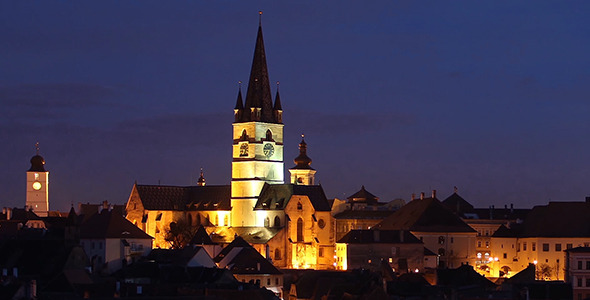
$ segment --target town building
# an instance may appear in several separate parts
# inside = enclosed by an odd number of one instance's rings
[[[578,299],[578,300],[590,298],[590,247],[584,246],[577,247],[565,250],[566,257],[565,264],[565,282],[572,285],[574,299]]]
[[[45,161],[43,157],[39,155],[39,145],[37,142],[36,147],[36,155],[30,159],[31,167],[27,170],[26,175],[27,184],[26,185],[26,208],[31,209],[39,216],[44,217],[48,215],[49,207],[49,172],[45,168]]]

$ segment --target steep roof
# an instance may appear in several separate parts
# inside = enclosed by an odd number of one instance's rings
[[[231,210],[230,200],[231,194],[230,185],[221,185],[217,186],[213,185],[199,186],[171,186],[149,185],[136,185],[137,191],[145,209],[150,210],[176,210],[181,211],[186,209],[209,210]]]
[[[469,213],[473,211],[474,207],[468,202],[463,198],[455,192],[454,193],[441,202],[443,203],[442,204],[446,206],[448,208],[453,212],[461,216],[465,213]]]
[[[524,221],[524,227],[521,236],[524,237],[590,237],[590,203],[588,202],[549,202],[549,205],[539,206],[535,206]]]
[[[516,231],[511,228],[509,228],[502,224],[493,234],[492,237],[517,237],[517,231]]]
[[[311,203],[316,211],[331,211],[331,208],[321,185],[305,185],[283,184],[275,184],[271,185],[265,183],[262,189],[258,200],[255,206],[256,209],[281,210],[285,208],[292,195],[306,196],[309,198]]]
[[[191,240],[189,244],[194,245],[217,245],[211,239],[208,234],[204,227],[201,224],[197,230]]]
[[[351,230],[339,240],[338,239],[337,243],[358,244],[381,243],[385,243],[390,244],[392,243],[419,244],[423,243],[419,239],[410,232],[406,230]]]
[[[476,232],[473,229],[447,208],[436,198],[425,198],[423,199],[417,199],[410,202],[386,218],[380,223],[373,228],[375,229],[408,230],[422,232]]]
[[[282,274],[272,263],[263,257],[258,251],[251,247],[245,247],[241,248],[233,248],[224,260],[220,261],[220,266],[227,266],[233,274]]]
[[[98,239],[119,238],[132,239],[130,238],[139,239],[152,239],[152,237],[147,234],[121,215],[104,209],[102,212],[94,215],[81,224],[80,229],[80,238],[85,239]]]
[[[238,236],[235,236],[233,241],[228,245],[220,251],[220,252],[214,259],[215,262],[220,262],[224,257],[228,255],[230,251],[237,247],[252,247],[251,245],[242,238]]]

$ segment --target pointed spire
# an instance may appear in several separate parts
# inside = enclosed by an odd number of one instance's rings
[[[277,91],[276,93],[274,106],[274,110],[281,110],[282,112],[282,107],[280,99],[279,89],[279,85],[280,85],[279,81],[277,81]]]
[[[260,121],[272,123],[276,122],[273,113],[273,106],[269,81],[269,78],[263,39],[261,22],[260,20],[257,36],[254,54],[245,102],[245,109],[252,112],[250,116],[249,120],[245,120],[248,114],[244,114],[242,121]]]
[[[243,100],[241,90],[241,86],[242,82],[240,81],[238,82],[239,86],[239,90],[237,98],[236,105],[234,109],[236,109],[240,110],[244,108],[243,104]]]

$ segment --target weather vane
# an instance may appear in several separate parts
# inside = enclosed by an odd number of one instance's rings
[[[40,150],[39,146],[39,142],[36,142],[35,144],[36,154],[39,155],[39,150]]]

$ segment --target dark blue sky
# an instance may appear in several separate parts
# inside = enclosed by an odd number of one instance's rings
[[[354,1],[298,1],[294,3],[229,1],[202,2],[100,1],[88,2],[36,1],[5,1],[0,4],[0,156],[0,201],[3,206],[24,206],[25,174],[37,140],[50,172],[50,199],[52,208],[66,210],[72,202],[126,202],[133,183],[187,185],[195,183],[200,167],[204,167],[208,184],[228,184],[231,176],[231,124],[239,79],[247,83],[258,22],[258,10],[263,10],[263,28],[271,82],[280,81],[285,127],[285,168],[292,167],[300,134],[304,131],[317,177],[329,197],[344,197],[357,191],[363,184],[383,202],[436,188],[442,200],[458,185],[460,194],[476,206],[515,204],[519,208],[556,200],[581,200],[589,194],[590,112],[590,2],[527,1],[376,1],[369,3]]]

